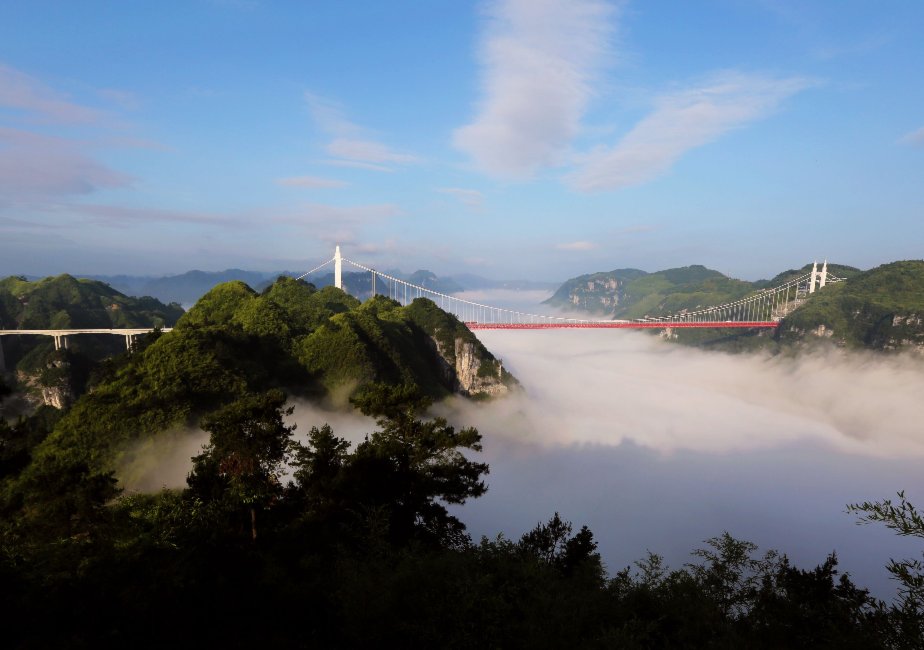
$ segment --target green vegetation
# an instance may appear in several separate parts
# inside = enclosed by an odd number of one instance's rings
[[[131,298],[116,291],[104,283],[92,280],[79,280],[67,274],[32,282],[15,277],[0,280],[0,329],[130,328],[137,327],[168,327],[173,325],[184,312],[177,304],[166,305],[153,298]]]
[[[169,439],[175,432],[197,427],[202,417],[248,394],[283,388],[299,396],[316,399],[334,396],[344,400],[376,383],[408,384],[421,394],[438,399],[460,389],[455,356],[455,347],[469,345],[476,363],[490,367],[494,384],[511,387],[517,381],[507,373],[495,373],[498,362],[462,323],[424,298],[406,307],[380,296],[363,304],[334,287],[316,291],[312,285],[282,277],[259,296],[242,282],[228,282],[213,289],[182,317],[170,334],[154,333],[144,338],[133,353],[112,359],[95,373],[90,390],[67,412],[48,437],[36,446],[22,480],[34,483],[47,481],[64,467],[103,473],[118,467],[129,477],[135,473],[144,451],[136,450],[136,443]],[[470,392],[475,396],[482,387],[472,386]]]
[[[924,261],[903,261],[890,263],[856,275],[847,282],[836,284],[816,293],[808,302],[785,319],[780,334],[783,343],[796,343],[812,339],[812,334],[847,347],[887,350],[924,346]]]
[[[0,329],[46,329],[172,327],[182,315],[184,311],[176,304],[166,305],[151,297],[134,298],[123,295],[102,282],[74,278],[68,274],[31,282],[18,277],[9,277],[0,281]],[[125,351],[124,339],[107,335],[82,335],[68,338],[68,351],[55,351],[53,341],[47,337],[25,336],[5,336],[2,341],[7,369],[22,372],[17,389],[24,391],[38,387],[50,387],[58,389],[69,396],[82,393],[98,365],[106,358]]]
[[[772,353],[791,352],[808,347],[833,345],[850,349],[865,349],[879,351],[916,350],[924,348],[924,261],[901,261],[891,263],[863,272],[847,267],[833,266],[840,277],[850,276],[848,281],[829,285],[811,295],[806,302],[784,318],[777,331],[751,330],[726,332],[714,330],[676,330],[675,335],[680,343],[728,351],[766,351]],[[789,271],[771,281],[784,280],[803,274],[806,269]]]

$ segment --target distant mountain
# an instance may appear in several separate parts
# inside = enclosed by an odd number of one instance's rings
[[[158,279],[154,276],[109,275],[77,275],[78,278],[95,280],[103,282],[120,292],[128,296],[134,296],[153,295],[144,291],[144,287],[151,282]],[[166,299],[166,302],[181,302],[174,300]],[[165,298],[158,298],[164,301]]]
[[[430,289],[441,293],[450,294],[465,290],[463,286],[451,278],[438,278],[433,272],[426,270],[418,270],[405,278],[410,283]]]
[[[152,280],[145,284],[141,289],[142,295],[149,295],[166,301],[189,305],[196,302],[200,297],[219,284],[231,281],[241,281],[252,286],[257,286],[275,276],[269,273],[247,271],[239,269],[229,269],[221,272],[209,272],[194,270],[178,275],[164,277]]]
[[[695,265],[651,273],[629,268],[580,276],[566,281],[546,303],[557,307],[628,319],[662,315],[730,301],[742,297],[754,289],[752,283],[736,280],[700,265]]]

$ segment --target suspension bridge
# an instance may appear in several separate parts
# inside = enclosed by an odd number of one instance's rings
[[[712,328],[778,328],[780,320],[806,300],[810,294],[830,283],[844,281],[828,272],[826,260],[820,270],[816,261],[811,271],[774,287],[758,290],[739,299],[722,304],[682,310],[674,314],[627,320],[603,319],[585,319],[534,313],[484,304],[424,287],[376,270],[366,265],[343,257],[337,245],[334,257],[296,278],[305,279],[333,263],[335,287],[350,292],[343,282],[344,263],[371,275],[372,295],[385,295],[405,306],[420,297],[430,299],[444,310],[453,314],[471,329],[552,329],[575,328],[623,329]]]
[[[343,257],[337,245],[333,257],[296,279],[304,279],[330,265],[334,264],[334,286],[348,292],[343,281],[343,263],[371,275],[372,295],[384,295],[405,306],[417,298],[429,298],[445,311],[453,314],[473,330],[496,329],[557,329],[570,328],[623,329],[720,328],[778,328],[780,320],[806,300],[812,293],[830,283],[844,281],[827,271],[827,262],[819,270],[816,262],[811,271],[774,287],[759,290],[733,301],[718,305],[682,310],[674,314],[628,320],[574,318],[529,312],[484,304],[424,287],[376,270],[366,265]],[[0,329],[0,337],[30,335],[54,337],[55,349],[67,349],[69,336],[90,334],[124,336],[127,350],[131,351],[136,337],[155,328],[134,328],[130,329]],[[3,350],[0,344],[0,373],[4,370]],[[165,333],[172,328],[162,328]]]

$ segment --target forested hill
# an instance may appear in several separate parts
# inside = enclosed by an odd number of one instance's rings
[[[332,286],[318,291],[311,285],[282,277],[260,295],[240,281],[217,285],[180,319],[172,333],[150,335],[132,355],[124,355],[103,365],[88,390],[66,413],[48,438],[36,448],[32,472],[53,471],[62,457],[97,470],[109,469],[132,443],[155,438],[163,433],[196,427],[201,416],[239,397],[281,387],[292,395],[315,399],[347,399],[381,384],[405,386],[433,399],[456,393],[478,398],[504,394],[517,382],[461,322],[424,298],[404,307],[382,296],[362,303]]]
[[[809,301],[787,317],[780,328],[781,342],[799,342],[824,339],[846,347],[882,350],[909,349],[924,351],[924,260],[892,262],[854,275],[846,282],[830,285],[815,293]]]
[[[622,269],[582,276],[566,281],[546,303],[560,308],[583,311],[620,318],[638,318],[675,312],[685,309],[694,309],[703,305],[718,304],[742,297],[755,288],[751,283],[733,279],[700,265],[695,265],[649,273],[636,269]]]
[[[31,282],[15,276],[0,280],[0,329],[39,329],[161,327],[172,326],[184,313],[178,304],[165,304],[151,297],[134,298],[124,295],[103,282],[85,279],[79,279],[66,274]]]

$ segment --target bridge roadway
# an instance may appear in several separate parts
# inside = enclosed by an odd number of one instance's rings
[[[464,323],[472,330],[505,329],[528,329],[532,330],[543,329],[657,329],[680,328],[775,328],[779,326],[779,322],[775,321],[701,321],[679,322],[655,321],[602,321],[598,322],[579,322],[525,323],[491,323],[469,322]]]
[[[72,335],[93,334],[118,335],[125,336],[126,346],[130,351],[133,337],[153,331],[157,328],[86,328],[64,329],[0,329],[0,337],[14,335],[29,335],[50,336],[54,337],[55,349],[67,348],[67,337]],[[160,331],[165,332],[172,331],[172,328],[161,328]],[[2,354],[2,348],[0,348],[0,354]]]

